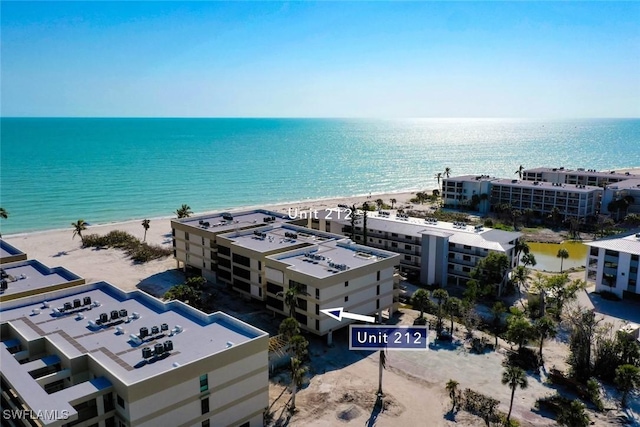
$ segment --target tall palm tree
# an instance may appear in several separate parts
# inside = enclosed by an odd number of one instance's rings
[[[543,360],[542,353],[543,343],[546,338],[551,338],[555,337],[557,333],[556,324],[551,318],[547,316],[543,316],[535,321],[533,325],[538,336],[540,340],[539,349],[539,353],[540,363],[543,364]]]
[[[530,248],[527,242],[521,238],[515,241],[514,252],[515,250],[515,255],[518,261],[516,265],[520,263],[520,255],[522,254],[526,254],[530,253]]]
[[[71,224],[74,229],[74,234],[73,232],[72,240],[77,234],[80,238],[82,243],[83,241],[82,231],[86,230],[87,225],[83,219],[80,219],[76,222]]]
[[[515,174],[519,175],[519,178],[522,179],[524,169],[525,169],[523,165],[520,165],[518,169],[515,173]]]
[[[301,386],[304,378],[304,374],[308,371],[308,368],[302,365],[302,361],[296,357],[292,357],[291,360],[292,391],[292,399],[290,409],[293,413],[296,409],[296,405],[295,403],[297,390],[299,386]]]
[[[452,379],[450,379],[446,384],[446,390],[449,392],[449,396],[452,402],[452,407],[451,412],[453,412],[458,404],[458,400],[459,392],[458,390],[459,382],[456,381]]]
[[[419,289],[413,294],[412,299],[412,305],[420,310],[420,318],[424,318],[424,309],[428,306],[429,302],[429,291],[423,289]]]
[[[143,227],[145,231],[144,232],[144,236],[143,241],[146,241],[146,237],[147,231],[150,227],[150,220],[148,219],[144,219],[142,222],[142,227]]]
[[[395,203],[397,203],[397,200],[395,198],[391,198],[390,200],[391,204],[391,207],[393,210]]]
[[[290,317],[295,319],[295,313],[298,306],[298,299],[301,295],[306,296],[310,295],[298,286],[296,285],[290,285],[286,291],[282,291],[278,292],[277,296],[283,297],[285,303],[289,308],[290,313]]]
[[[443,173],[441,172],[439,172],[434,175],[435,179],[436,178],[438,186],[438,189],[440,189],[440,185],[443,175]]]
[[[437,302],[437,318],[436,331],[439,335],[443,328],[442,324],[443,310],[442,312],[443,305],[449,297],[448,292],[444,289],[439,288],[432,292],[432,296]]]
[[[453,338],[454,322],[454,317],[459,311],[462,305],[462,301],[456,297],[451,297],[446,300],[445,305],[445,309],[450,317],[450,333]]]
[[[190,206],[186,204],[183,204],[180,208],[176,210],[177,217],[180,218],[186,218],[190,217],[193,212],[191,210]]]
[[[492,322],[493,322],[495,342],[494,347],[497,352],[498,349],[498,336],[499,330],[501,326],[502,320],[502,314],[506,312],[506,307],[503,302],[499,301],[495,302],[491,309],[491,312],[493,316]]]
[[[519,367],[513,366],[508,366],[503,373],[501,383],[509,386],[511,390],[511,396],[509,409],[506,420],[508,424],[512,410],[513,402],[516,388],[519,387],[522,389],[526,389],[528,387],[528,383],[525,371]]]
[[[563,248],[562,248],[558,250],[557,257],[561,259],[561,266],[560,273],[564,272],[563,271],[563,260],[569,258],[570,255],[567,249]]]
[[[5,219],[9,218],[8,217],[8,213],[5,208],[0,207],[0,218]]]
[[[288,317],[282,321],[279,327],[279,332],[283,337],[285,341],[289,342],[294,336],[299,335],[300,331],[299,323],[296,319],[292,317]]]
[[[377,199],[375,202],[377,206],[378,210],[382,209],[383,204],[384,206],[384,201],[381,199]]]
[[[526,267],[530,266],[533,267],[537,264],[537,262],[533,253],[527,253],[522,256],[521,261],[522,265]]]
[[[443,173],[443,175],[447,177],[448,178],[449,178],[452,171],[450,167],[446,167]]]
[[[379,353],[379,387],[377,392],[378,396],[382,396],[383,394],[382,386],[383,370],[386,369],[386,360],[387,356],[385,350],[380,350]]]

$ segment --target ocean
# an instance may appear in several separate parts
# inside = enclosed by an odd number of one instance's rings
[[[10,217],[0,222],[2,234],[70,227],[71,222],[81,218],[90,223],[101,223],[133,219],[169,216],[185,202],[194,212],[323,198],[413,190],[430,190],[437,187],[434,175],[449,166],[453,175],[472,174],[511,177],[521,164],[526,168],[545,166],[574,168],[615,169],[640,166],[640,119],[538,120],[526,119],[280,119],[51,118],[1,118],[0,123],[0,205],[8,211]]]

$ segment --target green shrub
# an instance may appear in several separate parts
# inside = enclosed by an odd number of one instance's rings
[[[490,218],[488,218],[484,220],[484,226],[489,227],[493,227],[493,220]]]
[[[137,263],[142,263],[157,259],[163,258],[169,256],[173,253],[171,249],[163,247],[159,245],[151,245],[142,242],[134,236],[126,232],[119,230],[114,230],[103,236],[92,234],[85,236],[83,240],[83,247],[93,247],[98,248],[109,247],[124,250],[127,256]]]

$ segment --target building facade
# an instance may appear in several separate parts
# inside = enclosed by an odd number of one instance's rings
[[[636,231],[606,238],[586,243],[590,248],[587,256],[585,278],[586,282],[595,283],[596,291],[609,291],[622,298],[639,294],[640,290],[637,286],[640,250],[640,232]]]
[[[164,303],[140,291],[126,293],[104,281],[29,296],[0,304],[0,324],[2,369],[0,373],[2,408],[6,410],[3,425],[21,425],[122,427],[127,426],[231,426],[254,427],[263,426],[263,412],[268,406],[268,334],[223,313],[205,314],[177,301]]]
[[[542,167],[538,168],[527,169],[523,171],[522,179],[529,181],[547,182],[559,184],[594,186],[604,187],[612,183],[614,183],[635,177],[628,172],[622,173],[617,173],[614,171],[607,172],[590,169],[579,168],[575,170],[567,169],[563,167],[553,168]]]
[[[620,215],[619,209],[609,210],[610,203],[613,202],[625,199],[627,203],[622,214],[640,214],[640,178],[635,179],[629,179],[617,182],[609,185],[604,189],[601,212],[610,214],[615,217]]]
[[[491,191],[491,182],[497,179],[486,175],[465,175],[456,177],[444,178],[442,186],[442,199],[445,206],[454,208],[465,207],[469,207],[477,210],[482,214],[486,214],[489,210],[489,198]]]
[[[491,181],[491,205],[508,204],[513,208],[520,210],[531,209],[536,213],[543,216],[551,214],[554,208],[558,209],[563,220],[574,219],[585,220],[589,217],[597,214],[603,191],[600,187],[577,184],[566,184],[535,181],[526,181],[503,179]]]

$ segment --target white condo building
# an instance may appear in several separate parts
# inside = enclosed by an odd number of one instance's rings
[[[594,169],[589,169],[579,168],[574,170],[561,167],[555,168],[541,167],[539,168],[524,169],[522,177],[523,180],[576,185],[596,186],[603,187],[613,183],[633,178],[635,176],[628,172],[622,173],[617,173],[614,171],[598,171]]]
[[[523,234],[516,232],[510,232],[478,226],[408,217],[389,212],[369,212],[367,220],[366,242],[367,246],[391,251],[400,254],[400,269],[405,272],[415,274],[423,285],[464,284],[479,261],[491,252],[503,253],[508,257],[511,268],[515,267],[516,260],[514,256],[515,243]],[[321,229],[328,229],[335,233],[342,233],[348,236],[352,234],[350,218],[345,218],[345,211],[337,209],[331,214],[323,216],[311,226]],[[364,239],[363,220],[360,215],[355,224],[354,237],[356,242],[362,243]]]
[[[587,258],[585,280],[596,284],[596,291],[608,291],[614,293],[621,298],[632,295],[640,294],[640,290],[637,286],[640,250],[640,235],[637,231],[600,239],[586,244],[590,249]]]

